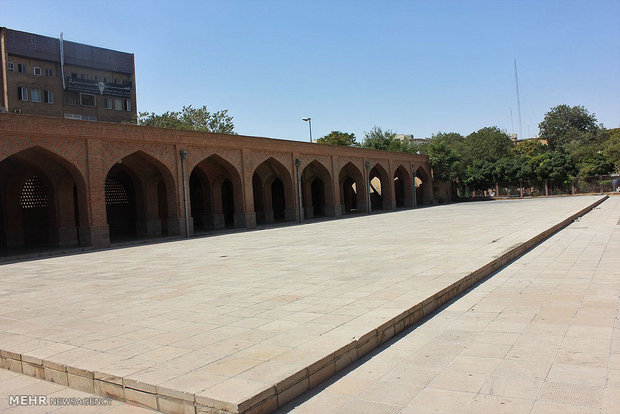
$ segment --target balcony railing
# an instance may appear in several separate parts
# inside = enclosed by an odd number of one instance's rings
[[[66,80],[66,90],[68,91],[81,93],[96,94],[119,97],[127,98],[131,97],[132,82],[127,82],[123,85],[92,80],[67,77]]]

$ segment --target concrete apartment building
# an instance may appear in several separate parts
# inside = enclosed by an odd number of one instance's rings
[[[0,59],[1,63],[0,106],[8,112],[58,117],[94,121],[121,122],[130,120],[137,117],[134,54],[111,50],[21,31],[0,27]]]

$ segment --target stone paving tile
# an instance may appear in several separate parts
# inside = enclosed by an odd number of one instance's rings
[[[116,413],[139,414],[155,413],[155,411],[127,403],[111,400],[109,404],[96,406],[74,405],[56,405],[24,406],[9,405],[9,395],[29,395],[44,396],[48,398],[102,398],[99,396],[83,392],[64,386],[10,371],[0,368],[0,412],[9,414],[20,413],[28,414],[32,413],[77,414],[112,414]]]
[[[489,262],[489,261],[596,201],[601,197],[575,197],[452,205],[253,232],[96,252],[89,254],[2,265],[3,290],[0,297],[0,344],[8,350],[51,361],[92,371],[110,381],[120,383],[122,376],[151,391],[165,384],[187,384],[195,370],[226,379],[207,387],[220,395],[237,398],[257,392],[255,388],[267,377],[273,386],[281,379],[270,374],[289,375],[320,359]],[[423,351],[406,358],[426,371],[440,370],[451,364],[459,355],[475,358],[504,358],[512,346],[509,335],[523,336],[529,325],[517,317],[544,313],[546,325],[559,325],[579,310],[565,298],[559,307],[540,310],[550,298],[534,288],[538,278],[532,274],[519,283],[524,292],[531,287],[533,297],[508,309],[511,285],[501,289],[502,296],[492,299],[482,296],[473,301],[477,314],[461,321],[457,311],[433,318],[426,326],[432,336],[423,346]],[[554,287],[574,269],[575,286],[563,292],[567,295],[587,282],[588,267],[566,267],[565,274],[559,273],[544,287]],[[603,289],[589,292],[588,301],[613,303],[613,298]],[[566,364],[587,358],[576,349],[564,349]],[[529,356],[537,344],[525,343],[513,357]],[[478,330],[502,343],[476,341]],[[226,390],[224,384],[247,384],[247,390]],[[436,336],[434,329],[453,323],[452,329]],[[463,381],[445,387],[471,390]],[[273,369],[263,378],[259,375],[262,368]],[[548,262],[539,262],[537,269],[544,271]],[[593,305],[584,317],[592,317]],[[593,357],[590,364],[601,362]]]
[[[280,412],[304,412],[339,413],[346,407],[363,408],[366,401],[373,401],[379,411],[407,413],[584,413],[619,413],[620,400],[620,197],[612,197],[590,213],[541,244],[445,308],[423,324],[399,337],[383,349],[355,365],[342,377],[335,377],[282,408]],[[367,364],[382,365],[390,369],[378,378],[367,376]],[[345,393],[339,390],[353,388],[344,384],[354,384],[353,392]],[[394,394],[402,393],[402,398],[395,398]]]

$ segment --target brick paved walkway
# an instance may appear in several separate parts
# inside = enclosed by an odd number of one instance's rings
[[[380,352],[376,352],[338,379],[334,379],[287,405],[283,411],[301,413],[379,414],[384,413],[422,414],[427,413],[597,413],[612,414],[620,410],[620,197],[612,197],[590,213],[496,274],[414,330],[404,335]]]

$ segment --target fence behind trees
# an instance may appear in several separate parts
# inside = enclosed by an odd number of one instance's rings
[[[459,190],[458,195],[460,199],[502,198],[515,198],[582,194],[603,193],[620,191],[620,176],[616,176],[606,175],[607,176],[583,177],[577,177],[567,180],[560,184],[552,183],[548,180],[528,182],[500,182],[486,188],[471,190]]]

